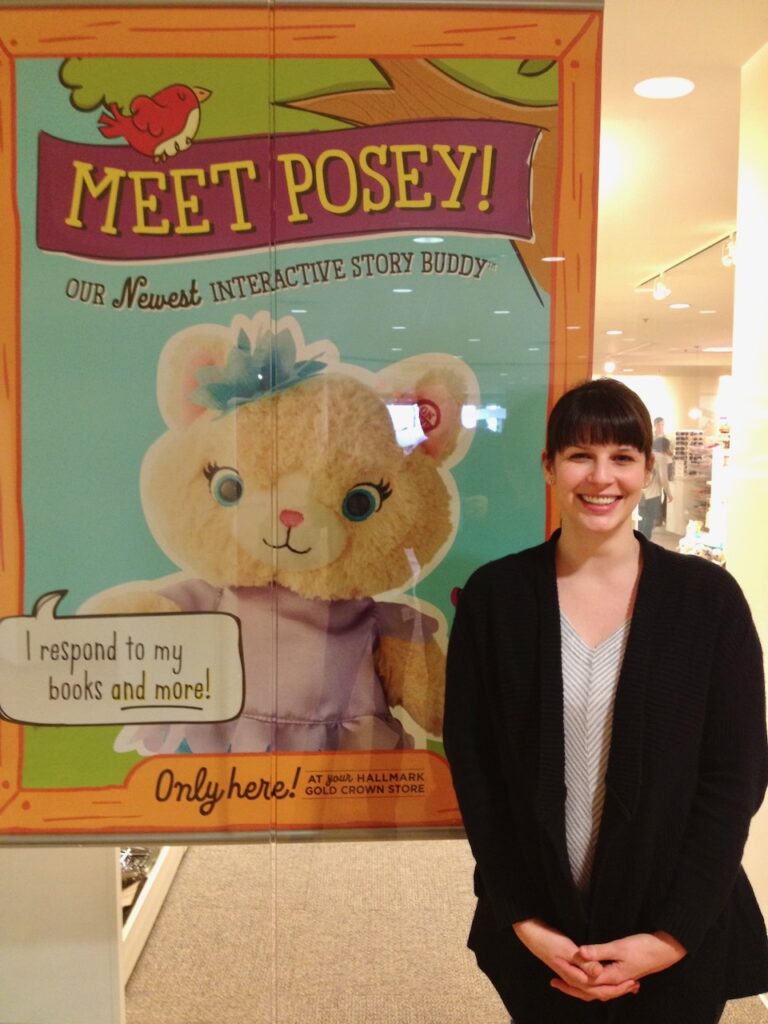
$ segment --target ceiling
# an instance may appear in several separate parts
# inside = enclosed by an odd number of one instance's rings
[[[605,0],[594,368],[600,372],[608,358],[616,364],[613,373],[689,373],[704,367],[728,368],[729,353],[705,353],[702,349],[730,345],[734,271],[721,264],[722,240],[735,230],[740,80],[740,67],[768,41],[768,0]],[[675,75],[693,79],[696,88],[688,96],[673,100],[646,100],[635,95],[632,88],[639,80],[660,75]],[[666,300],[656,302],[649,291],[635,291],[662,271],[672,292]],[[673,302],[690,303],[689,309],[669,309]]]

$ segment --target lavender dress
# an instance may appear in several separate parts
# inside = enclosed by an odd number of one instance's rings
[[[185,611],[230,613],[240,619],[245,675],[244,705],[239,717],[228,722],[199,724],[150,724],[124,727],[115,740],[116,751],[136,751],[144,755],[181,752],[199,753],[371,749],[392,749],[412,746],[412,740],[390,712],[373,661],[374,651],[383,635],[426,645],[437,629],[437,622],[407,605],[364,599],[333,601],[303,598],[282,586],[217,588],[199,579],[172,584],[159,592]]]

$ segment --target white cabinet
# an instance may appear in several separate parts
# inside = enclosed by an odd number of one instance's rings
[[[0,1023],[15,1024],[124,1024],[125,1016],[121,964],[121,918],[118,852],[114,847],[25,848],[12,846],[0,850]]]
[[[163,847],[125,925],[122,920],[119,850],[115,847],[38,847],[5,846],[0,849],[0,1024],[125,1024],[124,987],[155,921],[187,847]]]

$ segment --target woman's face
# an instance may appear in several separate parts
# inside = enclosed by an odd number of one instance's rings
[[[632,514],[640,500],[643,488],[649,483],[653,461],[647,462],[644,454],[632,446],[616,444],[585,444],[569,446],[557,453],[551,462],[543,452],[542,461],[546,480],[553,488],[558,500],[564,527],[595,533],[606,534],[619,530],[632,528]]]

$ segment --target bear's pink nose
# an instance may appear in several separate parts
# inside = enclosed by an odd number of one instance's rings
[[[298,526],[302,524],[304,520],[304,515],[297,511],[288,509],[283,509],[279,514],[280,521],[286,528],[290,529]]]

